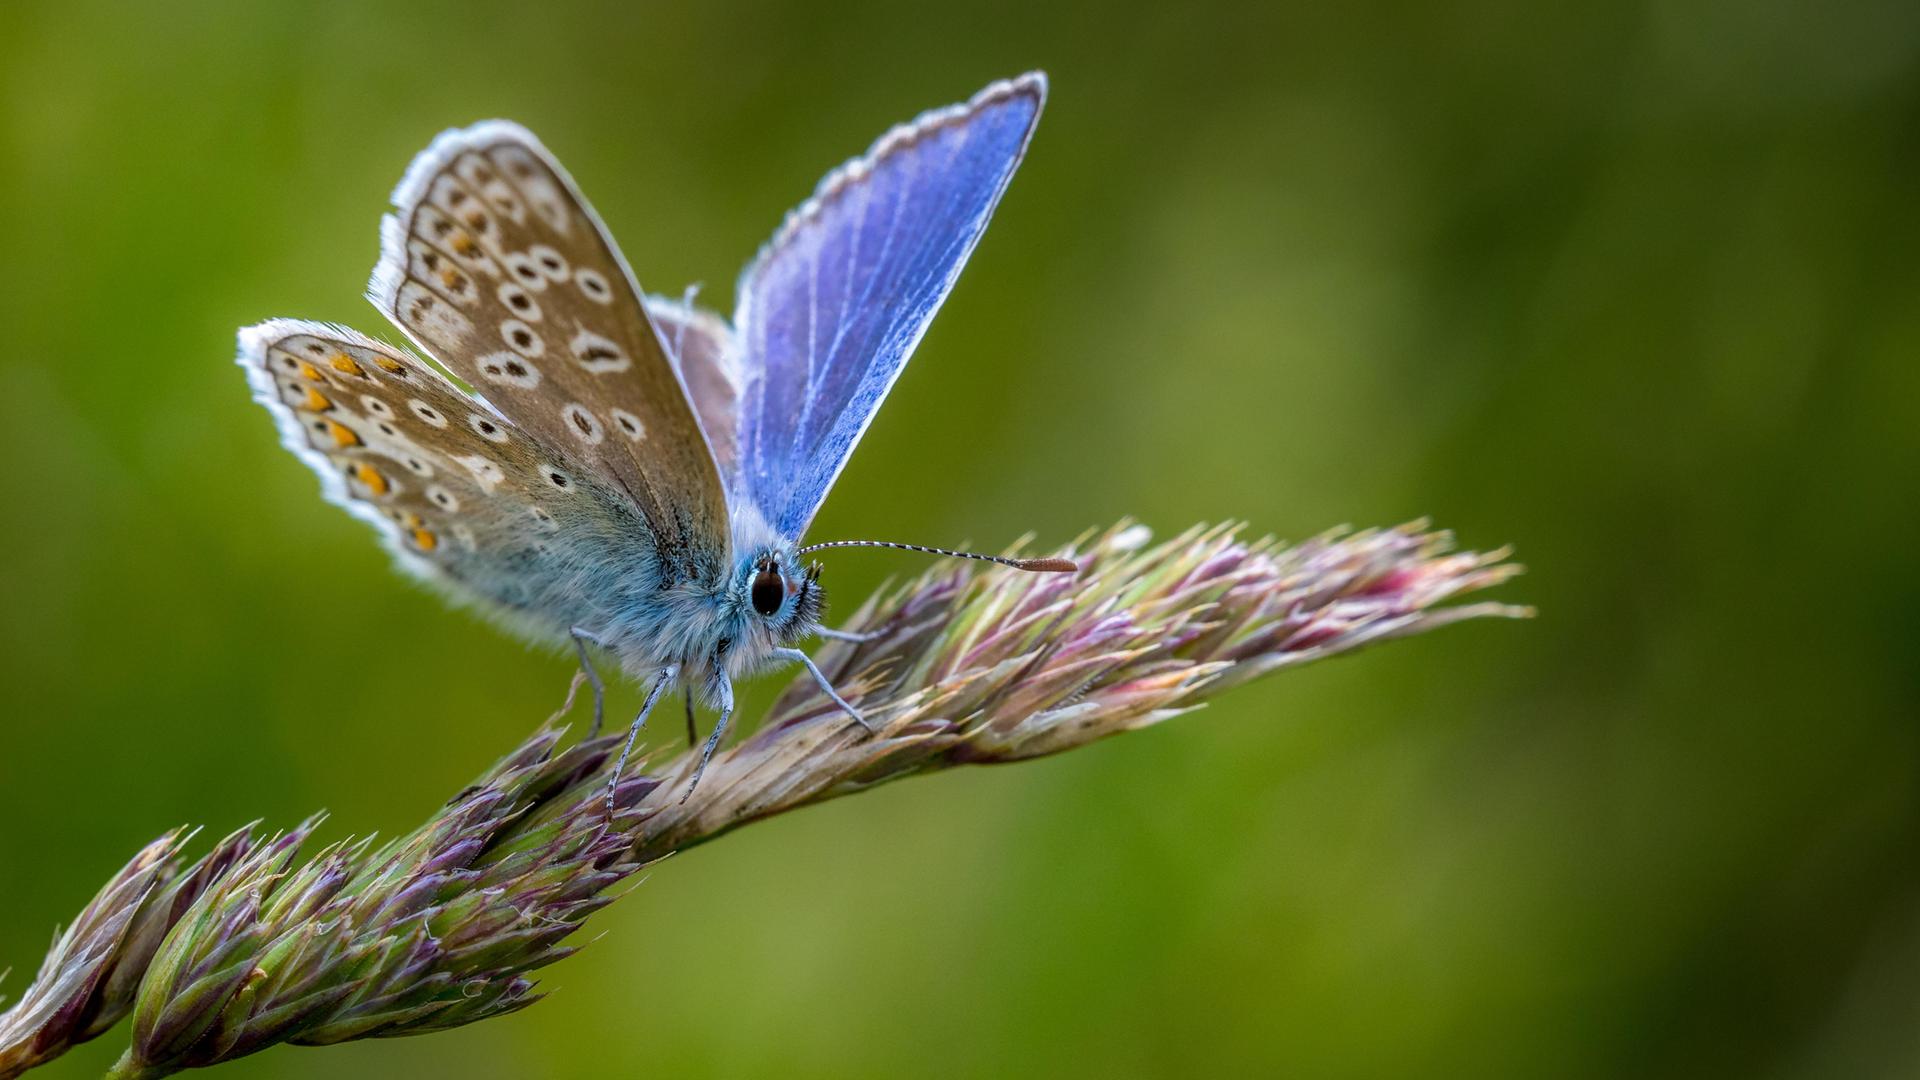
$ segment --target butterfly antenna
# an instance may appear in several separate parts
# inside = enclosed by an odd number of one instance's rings
[[[1052,573],[1072,573],[1079,569],[1074,561],[1058,557],[1020,559],[888,541],[859,540],[825,542],[805,546],[798,549],[799,554],[838,548],[887,548],[957,558],[989,562],[1029,572]]]

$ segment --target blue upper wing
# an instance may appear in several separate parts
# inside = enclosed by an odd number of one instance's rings
[[[781,536],[800,538],[973,250],[1028,144],[1046,94],[1046,76],[1037,72],[991,85],[965,104],[931,112],[885,135],[868,153],[828,175],[808,202],[797,209],[741,277],[736,317],[744,385],[739,407],[739,455],[730,495],[750,502]]]

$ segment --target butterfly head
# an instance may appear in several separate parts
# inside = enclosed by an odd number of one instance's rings
[[[817,563],[801,566],[797,555],[791,547],[767,547],[741,564],[735,584],[736,595],[742,597],[752,617],[775,644],[790,645],[812,633],[818,626],[824,603],[824,591],[818,582],[821,567]]]

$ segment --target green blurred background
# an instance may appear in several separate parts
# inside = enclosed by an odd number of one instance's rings
[[[522,1015],[431,1038],[267,1053],[223,1075],[460,1077],[1050,1075],[1900,1076],[1920,1072],[1920,701],[1916,485],[1920,472],[1920,5],[1703,0],[1571,6],[1484,0],[1453,5],[572,4],[12,3],[0,11],[0,961],[17,993],[59,922],[138,846],[175,823],[284,825],[327,806],[331,835],[408,827],[551,709],[571,666],[501,637],[391,574],[369,531],[323,503],[231,366],[233,328],[274,314],[338,320],[391,335],[360,297],[386,195],[412,154],[441,128],[499,114],[533,126],[573,169],[654,291],[700,282],[727,309],[735,270],[821,173],[897,121],[1031,66],[1051,71],[1054,93],[1031,155],[969,271],[828,503],[816,533],[999,545],[1030,529],[1050,543],[1131,513],[1163,530],[1233,516],[1287,536],[1429,515],[1476,548],[1512,542],[1533,571],[1502,595],[1541,607],[1532,624],[1473,624],[1270,680],[1177,723],[1035,765],[933,776],[769,823],[667,862],[596,924],[605,937],[549,974],[555,998]],[[871,553],[834,559],[828,583],[846,605],[915,560]],[[44,1072],[95,1076],[125,1043],[117,1031]]]

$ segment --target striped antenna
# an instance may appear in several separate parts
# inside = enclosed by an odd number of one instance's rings
[[[1029,572],[1058,573],[1076,572],[1079,566],[1071,560],[1062,558],[1018,559],[888,541],[861,540],[824,542],[798,548],[798,555],[827,549],[871,547],[896,549],[956,558],[978,560],[1002,565]]]

